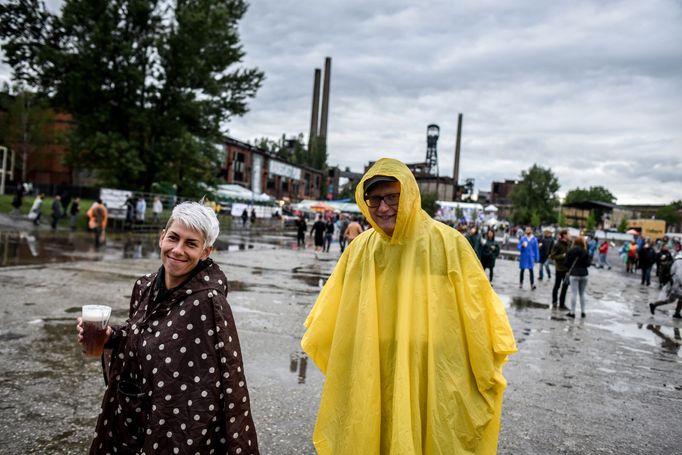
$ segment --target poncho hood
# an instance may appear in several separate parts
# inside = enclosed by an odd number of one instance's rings
[[[501,371],[508,355],[517,350],[503,304],[492,289],[474,252],[466,239],[454,229],[434,220],[422,210],[418,186],[409,169],[396,159],[381,159],[371,167],[355,189],[357,203],[374,228],[356,237],[345,250],[305,321],[307,330],[302,340],[303,349],[326,376],[312,442],[320,455],[335,454],[492,454],[496,451],[503,393],[506,383]],[[373,222],[364,199],[364,181],[376,175],[389,175],[401,183],[401,194],[394,234],[390,238]]]
[[[413,174],[405,164],[397,160],[388,158],[382,158],[375,163],[365,174],[356,187],[356,202],[364,216],[370,223],[375,230],[392,243],[401,243],[409,235],[410,229],[414,224],[415,218],[423,212],[421,208],[421,201],[419,189]],[[364,199],[364,183],[368,180],[379,175],[389,176],[397,179],[401,186],[401,192],[395,229],[391,238],[375,223],[370,214],[369,209]]]

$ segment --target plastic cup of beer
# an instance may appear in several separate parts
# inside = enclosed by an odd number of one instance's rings
[[[103,305],[84,305],[82,308],[82,321],[85,355],[90,356],[99,356],[102,354],[104,345],[106,338],[106,330],[111,313],[111,307]]]

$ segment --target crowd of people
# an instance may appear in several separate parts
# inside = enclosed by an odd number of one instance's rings
[[[52,201],[49,205],[50,211],[50,225],[53,230],[57,230],[59,224],[62,219],[69,219],[69,230],[76,231],[78,227],[78,219],[81,212],[81,197],[72,197],[67,189],[58,194],[52,195]],[[105,242],[107,224],[109,217],[109,210],[102,199],[96,199],[85,213],[87,218],[87,230],[93,233],[95,247],[99,247]],[[134,226],[148,222],[146,218],[147,203],[143,195],[130,195],[121,208],[125,210],[125,228],[130,229]],[[46,204],[46,194],[38,191],[26,216],[35,226],[39,226],[43,218],[43,211]],[[21,215],[21,211],[26,195],[32,191],[31,185],[19,182],[16,186],[11,204],[13,208],[11,214],[16,216]],[[152,213],[151,224],[157,224],[161,222],[161,216],[164,208],[160,196],[154,196],[152,204]]]
[[[528,226],[523,230],[515,226],[504,232],[506,245],[509,232],[516,234],[519,257],[519,289],[523,288],[524,275],[528,275],[531,290],[536,290],[534,267],[538,266],[538,280],[551,279],[552,271],[550,264],[554,265],[555,282],[552,291],[551,307],[565,310],[570,318],[576,318],[577,303],[580,302],[580,317],[586,317],[586,291],[590,267],[611,270],[612,266],[608,259],[609,248],[616,246],[606,238],[598,239],[594,236],[585,236],[581,234],[571,240],[566,229],[557,230],[556,239],[551,229],[543,229],[542,236],[536,237],[532,227]],[[635,235],[631,241],[626,241],[619,250],[626,273],[641,273],[641,286],[651,286],[652,275],[656,277],[661,290],[658,300],[650,305],[652,315],[658,306],[678,301],[673,317],[681,319],[682,301],[682,255],[679,241],[667,237],[654,241]],[[501,250],[495,239],[495,231],[488,229],[482,241],[477,226],[471,226],[465,234],[472,248],[477,254],[483,268],[490,270],[490,281],[492,282],[495,259]],[[568,288],[571,288],[570,306],[565,303]]]
[[[334,241],[338,242],[341,254],[350,242],[363,232],[369,229],[370,225],[364,217],[353,215],[328,213],[327,215],[317,214],[308,234],[308,224],[304,215],[300,215],[296,221],[297,237],[297,244],[299,248],[306,248],[306,235],[310,236],[316,252],[330,252],[331,246]]]

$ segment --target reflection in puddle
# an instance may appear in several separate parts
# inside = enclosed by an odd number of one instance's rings
[[[540,309],[550,309],[550,304],[536,302],[524,297],[515,296],[509,301],[509,305],[513,308],[518,309],[525,309],[529,308]]]
[[[308,358],[306,354],[301,351],[297,351],[290,354],[290,366],[289,368],[291,373],[295,373],[298,371],[298,384],[304,384],[306,379],[307,365]]]
[[[233,280],[229,280],[228,283],[228,292],[235,292],[248,291],[251,287],[245,283],[241,281]]]
[[[590,326],[599,328],[629,339],[636,339],[654,347],[661,347],[664,353],[680,356],[680,347],[682,344],[682,339],[680,336],[680,328],[676,327],[667,327],[649,324],[645,327],[642,323],[623,323],[611,321],[607,324],[585,324]],[[631,347],[623,345],[622,348],[638,352],[647,352]]]
[[[682,338],[680,335],[680,330],[677,326],[673,328],[673,338],[663,333],[662,329],[660,325],[655,325],[649,324],[645,327],[658,336],[661,340],[661,346],[663,350],[673,354],[678,354],[680,350],[682,343]]]
[[[0,341],[10,341],[20,339],[25,337],[27,335],[10,332],[8,332],[0,334]]]
[[[329,275],[321,273],[317,271],[310,270],[304,271],[301,267],[297,267],[292,270],[292,277],[312,287],[321,288],[329,277]]]

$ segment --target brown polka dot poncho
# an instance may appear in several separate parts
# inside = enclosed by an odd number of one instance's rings
[[[108,345],[112,349],[108,372],[108,383],[89,454],[259,454],[236,328],[227,299],[227,279],[216,263],[208,259],[185,284],[167,291],[159,291],[158,272],[140,278],[135,284],[131,301],[129,320],[124,325],[115,327]]]

